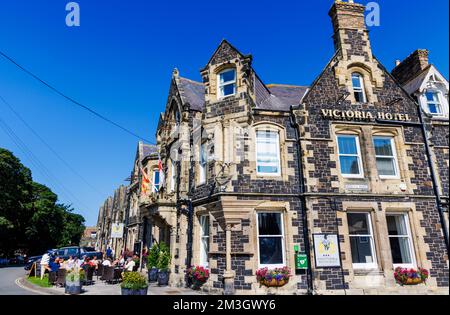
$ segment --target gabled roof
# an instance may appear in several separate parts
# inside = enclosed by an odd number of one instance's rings
[[[425,69],[403,85],[403,88],[411,95],[417,92],[421,93],[421,92],[427,88],[428,78],[433,74],[437,76],[440,81],[446,86],[447,90],[449,89],[449,84],[445,77],[438,71],[435,66],[431,64]]]

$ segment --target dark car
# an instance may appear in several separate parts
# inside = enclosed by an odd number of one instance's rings
[[[67,260],[70,256],[79,258],[80,259],[84,257],[85,256],[92,259],[94,256],[100,259],[102,258],[103,254],[100,252],[93,251],[89,250],[91,248],[72,246],[68,247],[64,247],[59,249],[55,252],[55,255],[64,259],[65,260]]]

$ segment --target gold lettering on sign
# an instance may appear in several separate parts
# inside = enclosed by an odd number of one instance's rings
[[[367,120],[371,121],[374,120],[374,113],[367,111],[368,112],[360,111],[351,111],[353,110],[344,111],[336,109],[321,109],[322,114],[325,118],[329,118],[339,120]],[[408,114],[394,113],[377,112],[376,115],[377,119],[383,120],[402,121],[410,121],[410,118]]]

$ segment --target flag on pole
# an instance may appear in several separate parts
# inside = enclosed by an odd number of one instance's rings
[[[140,163],[140,170],[142,174],[141,190],[141,194],[143,195],[147,195],[149,190],[150,180],[147,175],[142,168],[142,166]]]

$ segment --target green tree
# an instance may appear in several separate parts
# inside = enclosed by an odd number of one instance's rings
[[[78,245],[85,228],[84,219],[81,215],[75,214],[70,206],[57,203],[59,197],[47,187],[41,184],[32,181],[31,171],[20,163],[19,159],[14,156],[10,151],[0,148],[0,254],[10,255],[16,250],[22,250],[32,254],[41,254],[46,250],[52,248],[71,245]]]
[[[0,147],[0,254],[11,255],[15,249],[22,249],[26,247],[25,230],[28,224],[31,213],[28,205],[31,200],[32,192],[32,179],[30,170],[21,164],[20,160],[9,151]]]

